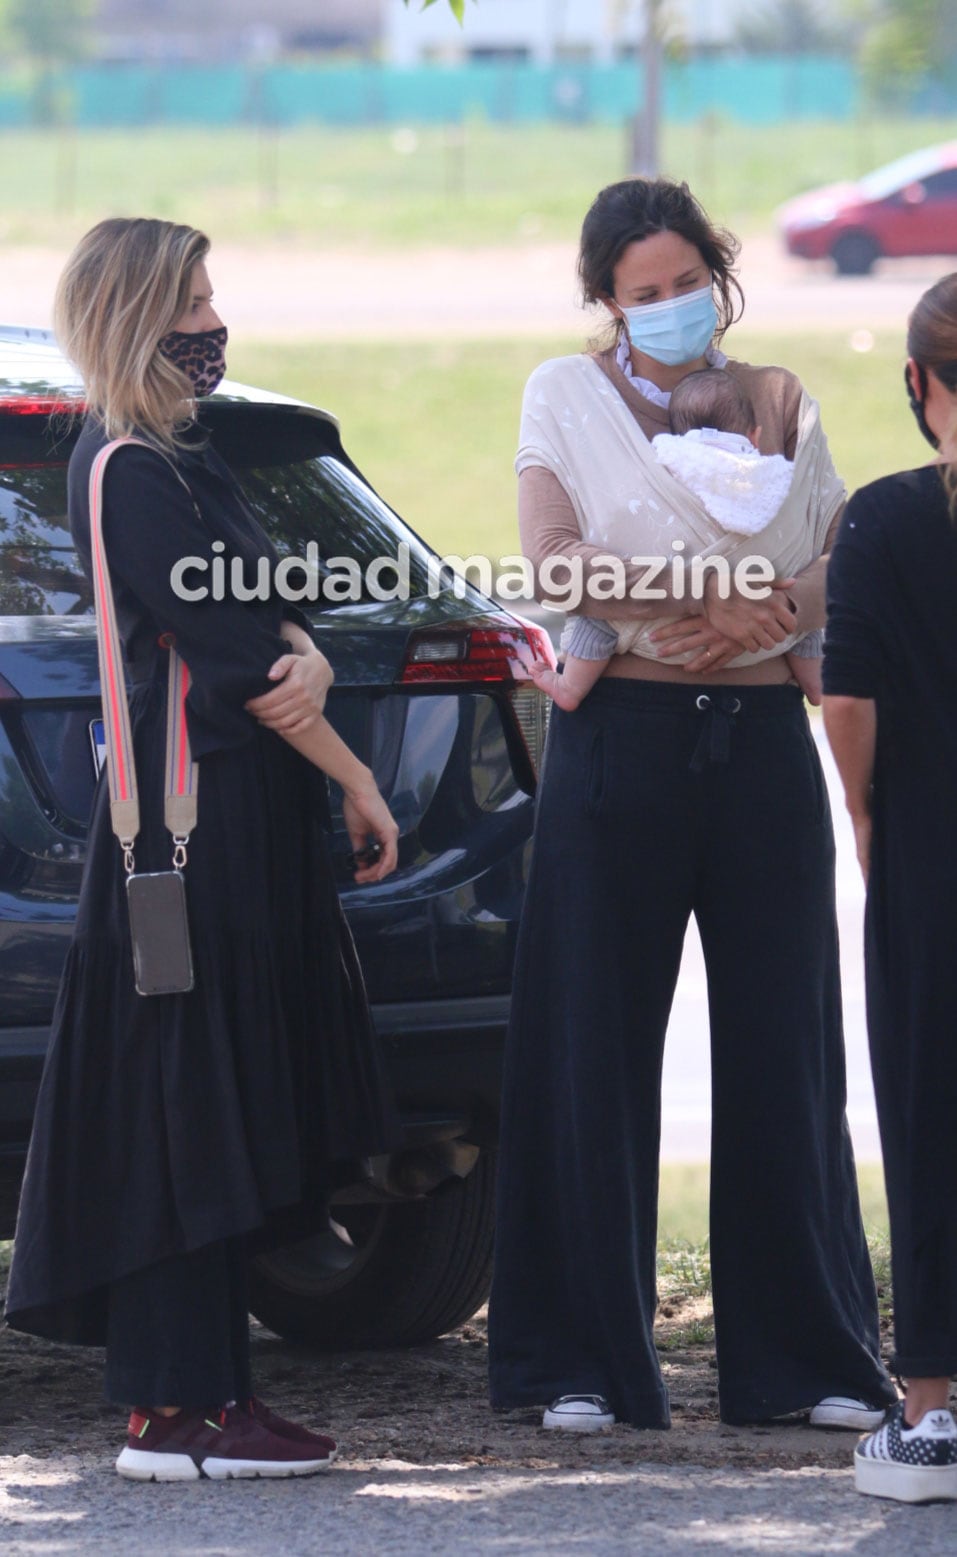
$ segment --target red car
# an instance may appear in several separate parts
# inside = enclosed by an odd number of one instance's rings
[[[906,155],[855,182],[829,185],[794,198],[779,208],[776,216],[788,253],[809,259],[832,258],[840,275],[866,275],[878,258],[923,255],[957,255],[957,140]]]

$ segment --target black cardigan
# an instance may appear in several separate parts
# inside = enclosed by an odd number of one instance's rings
[[[103,530],[125,659],[135,681],[166,674],[166,655],[158,647],[159,635],[171,632],[193,678],[187,700],[187,718],[194,757],[244,744],[253,734],[257,721],[243,708],[246,701],[275,687],[266,675],[273,663],[290,649],[279,633],[283,618],[311,630],[303,613],[270,592],[269,600],[237,601],[228,590],[231,557],[244,559],[244,577],[251,587],[259,558],[267,556],[273,569],[279,556],[252,513],[231,471],[209,446],[200,429],[192,429],[189,447],[171,456],[133,445],[113,453],[104,476]],[[95,456],[108,440],[101,423],[88,417],[71,459],[68,474],[69,519],[74,542],[85,569],[90,575],[89,472]],[[184,601],[171,586],[171,568],[183,557],[198,557],[210,564],[217,555],[226,560],[226,598]],[[188,574],[189,589],[211,584],[212,572]]]

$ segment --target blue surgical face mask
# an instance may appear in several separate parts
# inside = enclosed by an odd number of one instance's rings
[[[622,309],[633,347],[661,365],[676,366],[694,361],[703,356],[717,329],[718,318],[710,284],[693,292],[659,302]]]

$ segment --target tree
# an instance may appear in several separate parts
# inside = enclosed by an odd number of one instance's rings
[[[861,34],[860,58],[866,81],[873,96],[883,99],[906,98],[924,81],[952,84],[957,64],[957,19],[952,0],[853,0],[847,8],[858,24]]]
[[[45,64],[66,63],[81,57],[85,50],[90,25],[96,6],[96,0],[36,0],[0,0],[0,33],[5,33],[13,52],[20,51],[31,58]]]
[[[847,24],[833,15],[833,9],[820,0],[765,0],[760,4],[755,5],[741,17],[736,30],[735,40],[746,52],[755,54],[802,53],[833,54],[847,47],[850,29]]]
[[[85,53],[96,0],[0,0],[0,40],[8,56],[23,55],[31,65],[30,113],[36,125],[58,129],[55,205],[62,212],[72,210],[75,196],[76,168],[75,140],[70,131],[74,113],[74,90],[63,70]]]
[[[619,33],[630,14],[638,14],[642,19],[642,41],[637,57],[640,80],[640,106],[630,124],[629,172],[655,177],[660,170],[660,134],[662,78],[664,58],[679,56],[683,52],[681,19],[673,0],[617,0],[612,15]]]
[[[465,7],[465,0],[447,0],[449,7],[461,25],[464,21]],[[425,10],[438,1],[436,0],[421,0],[420,10]],[[409,6],[411,0],[404,0],[405,6]]]

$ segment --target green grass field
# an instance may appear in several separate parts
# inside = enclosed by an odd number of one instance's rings
[[[546,357],[580,349],[581,341],[555,339],[502,341],[382,344],[230,345],[231,375],[326,406],[341,418],[345,446],[379,491],[441,553],[481,553],[496,558],[518,550],[513,462],[523,384],[531,369]],[[855,352],[846,337],[839,334],[752,336],[742,330],[727,339],[731,354],[751,361],[781,363],[795,371],[820,401],[835,461],[851,489],[892,470],[924,462],[928,452],[910,418],[902,388],[903,344],[896,335],[877,336],[870,352]]]
[[[705,1243],[708,1235],[708,1167],[704,1164],[665,1162],[661,1169],[659,1197],[659,1241],[663,1247],[688,1245],[695,1248]],[[869,1237],[879,1244],[887,1238],[888,1220],[881,1165],[877,1163],[858,1164],[858,1175],[864,1224]]]
[[[661,1299],[684,1300],[707,1297],[712,1292],[708,1222],[708,1191],[709,1169],[706,1164],[662,1163],[659,1186],[658,1286]],[[882,1171],[880,1163],[858,1163],[858,1180],[863,1220],[883,1314],[891,1316],[892,1304],[888,1218]],[[712,1338],[707,1328],[699,1334],[683,1331],[680,1340],[708,1343]]]
[[[454,129],[381,127],[351,131],[312,127],[275,132],[247,129],[121,129],[97,131],[0,131],[4,196],[0,232],[5,243],[69,243],[94,221],[108,214],[145,214],[187,221],[208,230],[216,240],[283,240],[310,245],[402,245],[510,243],[570,238],[578,233],[584,211],[599,188],[627,172],[624,126],[510,125],[472,122]],[[755,128],[712,116],[695,123],[663,127],[662,171],[688,180],[716,219],[744,232],[767,225],[775,205],[794,194],[828,181],[854,178],[908,151],[957,136],[957,119],[864,118],[837,123],[804,121]]]
[[[708,1237],[708,1166],[704,1163],[663,1163],[658,1188],[658,1293],[663,1301],[704,1299],[711,1295],[711,1252]],[[890,1282],[890,1240],[882,1163],[857,1163],[857,1184],[861,1193],[861,1208],[882,1314],[892,1317],[893,1303]],[[682,1330],[681,1342],[711,1342],[712,1336],[707,1320],[703,1320],[703,1330],[696,1334]]]

